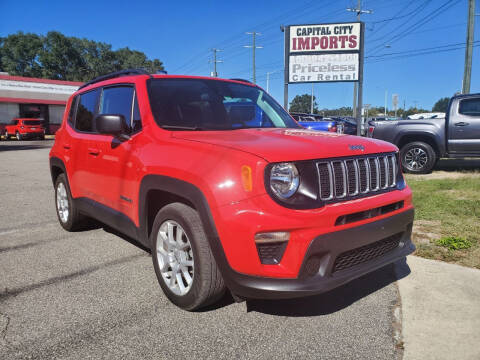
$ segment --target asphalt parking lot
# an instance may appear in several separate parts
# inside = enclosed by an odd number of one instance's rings
[[[136,245],[101,227],[79,233],[68,233],[58,225],[54,207],[53,192],[48,166],[48,152],[52,141],[2,142],[0,146],[0,352],[2,359],[30,358],[95,359],[103,358],[168,359],[221,359],[225,358],[272,359],[308,358],[323,359],[393,359],[401,355],[394,342],[393,309],[399,300],[393,267],[384,268],[327,294],[309,298],[284,301],[249,301],[235,304],[227,295],[219,304],[201,312],[191,313],[179,310],[166,299],[157,283],[149,253]]]

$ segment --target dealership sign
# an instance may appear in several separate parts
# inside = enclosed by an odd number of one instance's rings
[[[329,82],[354,82],[359,81],[363,51],[363,27],[361,22],[349,23],[324,24],[310,25],[296,25],[288,26],[286,30],[285,44],[286,74],[285,79],[287,84],[298,83]]]

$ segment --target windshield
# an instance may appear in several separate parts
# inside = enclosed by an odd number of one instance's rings
[[[32,126],[36,126],[41,125],[41,121],[37,120],[25,120],[23,121],[25,125]]]
[[[153,79],[148,81],[148,91],[152,111],[158,125],[163,128],[171,130],[232,130],[246,128],[299,128],[299,126],[281,106],[266,93],[259,88],[232,82],[204,79]]]

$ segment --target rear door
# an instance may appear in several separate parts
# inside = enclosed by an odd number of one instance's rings
[[[450,152],[455,153],[476,154],[480,154],[480,97],[474,97],[461,99],[452,105],[455,107],[450,110],[448,147]]]
[[[66,141],[66,151],[72,155],[71,166],[72,187],[77,197],[83,197],[98,201],[96,200],[95,187],[96,180],[94,167],[95,161],[99,154],[96,150],[95,139],[96,128],[94,122],[94,118],[97,112],[98,105],[99,89],[95,89],[79,95],[74,124],[74,130],[69,132],[69,137]]]

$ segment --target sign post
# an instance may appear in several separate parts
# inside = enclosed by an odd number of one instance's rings
[[[284,107],[288,111],[288,85],[300,83],[345,82],[358,82],[359,87],[358,94],[358,109],[362,108],[363,83],[364,31],[364,24],[360,22],[346,23],[313,24],[303,25],[292,25],[284,27],[285,41],[285,74],[284,97]],[[357,114],[357,134],[361,136],[361,128],[362,118],[360,110]]]

